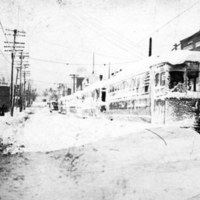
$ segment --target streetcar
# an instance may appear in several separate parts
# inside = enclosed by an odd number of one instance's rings
[[[142,121],[154,123],[167,123],[191,119],[199,112],[200,84],[200,52],[188,51],[176,51],[174,52],[167,53],[160,56],[151,57],[141,62],[136,63],[131,69],[123,71],[117,76],[108,81],[107,88],[107,113],[114,118],[126,118],[130,120]]]
[[[199,115],[200,109],[200,52],[182,50],[167,53],[159,56],[152,56],[140,62],[135,63],[131,68],[122,70],[117,76],[113,77],[108,80],[100,81],[94,83],[80,91],[66,97],[66,109],[70,113],[78,114],[80,116],[97,116],[103,113],[111,119],[125,119],[133,121],[141,121],[151,123],[168,123],[192,120]]]

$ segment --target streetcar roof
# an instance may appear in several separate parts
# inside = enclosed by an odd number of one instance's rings
[[[102,88],[106,85],[107,81],[105,80],[101,80],[103,81],[98,81],[86,87],[83,91],[85,92],[92,91],[96,89]]]
[[[172,65],[182,64],[188,61],[191,62],[199,62],[200,64],[200,52],[194,51],[182,50],[178,50],[180,51],[173,51],[157,56],[155,56],[149,57],[141,61],[134,63],[133,66],[127,68],[123,70],[119,74],[114,77],[113,77],[106,83],[109,84],[110,84],[123,80],[124,77],[130,77],[128,76],[139,74],[149,70],[150,67],[153,66],[164,63],[168,63]]]

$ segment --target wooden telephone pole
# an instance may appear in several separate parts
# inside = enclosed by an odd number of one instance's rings
[[[12,30],[6,29],[6,31],[10,31],[14,33],[12,34],[4,34],[6,35],[13,36],[14,38],[13,42],[8,42],[10,41],[3,42],[5,43],[9,46],[3,46],[6,48],[11,48],[9,49],[4,50],[7,52],[11,52],[11,60],[12,58],[11,67],[11,77],[10,94],[10,113],[12,117],[14,113],[14,96],[13,77],[14,65],[14,64],[16,53],[20,51],[22,52],[24,50],[20,49],[25,47],[23,46],[16,46],[17,43],[17,45],[21,44],[25,44],[24,43],[16,42],[16,36],[24,36],[26,35],[23,35],[25,32],[18,31],[17,29]],[[22,35],[18,34],[21,33],[23,34]],[[12,47],[11,45],[12,43]]]
[[[75,74],[70,74],[71,77],[72,75],[73,83],[73,93],[75,93],[75,87],[76,83],[74,82],[76,82],[76,78],[79,76]]]

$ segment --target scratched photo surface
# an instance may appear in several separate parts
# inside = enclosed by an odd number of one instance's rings
[[[200,200],[200,195],[200,87],[200,0],[39,0],[38,0],[0,0],[0,200],[148,200]]]

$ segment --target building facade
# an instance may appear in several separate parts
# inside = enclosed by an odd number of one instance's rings
[[[183,50],[187,50],[196,51],[200,51],[200,31],[196,32],[198,33],[193,34],[193,35],[186,38],[180,41],[182,51]]]

